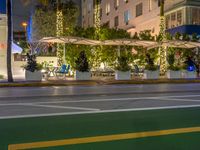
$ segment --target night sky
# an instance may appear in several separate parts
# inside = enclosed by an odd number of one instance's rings
[[[37,0],[32,0],[33,2],[31,3],[26,3],[26,0],[17,0],[13,0],[13,22],[14,30],[16,31],[23,30],[23,28],[21,24],[21,23],[25,21],[28,22],[31,12],[33,5],[34,1],[35,1]],[[27,0],[27,1],[31,2],[31,0]]]
[[[22,22],[26,21],[27,23],[29,20],[30,15],[31,17],[31,13],[33,9],[32,9],[36,3],[37,0],[13,0],[13,27],[14,31],[21,31],[25,29],[21,26]],[[4,4],[5,4],[6,0],[0,0],[0,11],[6,11],[4,10],[5,8],[1,6]],[[80,5],[80,0],[74,0],[74,2],[78,3],[79,7]]]

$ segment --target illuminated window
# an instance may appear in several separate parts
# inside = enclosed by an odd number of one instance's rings
[[[124,12],[124,23],[127,25],[129,23],[130,17],[130,11],[128,10]]]
[[[106,14],[109,15],[110,11],[110,3],[106,3]]]
[[[152,9],[152,0],[147,0],[149,1],[148,5],[149,3],[149,11],[153,10]]]
[[[119,0],[114,0],[114,5],[115,9],[118,9],[119,5]]]

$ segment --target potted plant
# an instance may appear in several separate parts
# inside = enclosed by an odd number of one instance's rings
[[[41,71],[42,69],[42,65],[36,62],[36,57],[35,55],[31,55],[27,53],[27,65],[23,66],[25,69],[25,79],[28,81],[41,81],[42,79],[42,75]]]
[[[116,72],[115,70],[115,79],[118,80],[130,80],[131,78],[131,67],[129,66],[127,57],[123,56],[119,57],[118,58],[118,62],[116,67],[115,68]]]
[[[76,68],[75,75],[75,80],[90,80],[91,76],[91,74],[89,70],[89,66],[85,52],[86,51],[81,51],[78,58],[75,62],[76,63],[75,70]]]
[[[187,57],[187,59],[184,63],[183,68],[183,74],[182,72],[183,78],[196,78],[197,77],[196,66],[194,62],[191,57]]]
[[[167,78],[170,79],[180,79],[181,78],[181,74],[180,67],[174,65],[176,64],[174,64],[175,62],[174,54],[169,54],[167,58],[168,63]]]
[[[143,78],[146,79],[158,79],[159,77],[159,72],[158,65],[157,67],[154,63],[154,59],[151,57],[150,56],[148,53],[146,56],[146,61],[147,65],[145,67]]]

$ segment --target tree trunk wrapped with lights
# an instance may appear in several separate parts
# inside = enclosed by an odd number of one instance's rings
[[[164,8],[164,0],[159,0],[160,10],[160,41],[163,42],[166,38],[165,31],[166,27],[165,29],[165,23]],[[160,72],[162,75],[165,74],[167,68],[167,64],[165,63],[167,63],[166,58],[166,48],[162,46],[160,48]]]
[[[101,22],[100,18],[101,20],[100,7],[100,0],[95,0],[94,3],[95,8],[94,11],[94,27],[96,28],[95,33],[96,38],[98,39],[99,37],[100,27],[101,25],[100,20]]]
[[[63,13],[61,7],[61,1],[59,0],[57,0],[57,7],[56,18],[57,16],[56,21],[56,36],[59,37],[63,36]],[[57,49],[58,65],[61,66],[64,62],[63,57],[64,55],[63,50],[63,46],[61,44],[57,44]]]

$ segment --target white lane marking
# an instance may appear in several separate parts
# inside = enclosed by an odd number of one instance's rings
[[[156,99],[159,100],[164,101],[162,100],[167,101],[173,101],[186,102],[200,102],[200,100],[184,99],[176,99],[172,98],[168,99],[166,98],[162,98],[160,99]],[[156,100],[155,98],[154,100]]]
[[[73,103],[90,102],[97,102],[114,101],[123,101],[140,100],[147,100],[145,99],[152,100],[157,100],[162,99],[160,100],[171,98],[169,99],[174,98],[179,98],[183,97],[183,98],[189,97],[193,98],[191,97],[200,97],[200,95],[180,95],[178,96],[166,96],[150,97],[136,97],[120,98],[103,99],[96,99],[84,100],[86,99],[78,100],[69,100],[53,101],[44,101],[27,103],[25,102],[16,103],[0,104],[0,106],[7,106],[20,105],[24,105],[39,104],[37,105],[44,104],[51,104],[68,103]],[[192,102],[193,101],[198,102],[198,100],[194,100],[190,99],[192,100],[187,100]],[[184,99],[182,100],[185,101]]]
[[[39,114],[23,115],[7,116],[0,116],[0,120],[4,119],[8,119],[23,118],[27,118],[44,117],[57,116],[72,115],[76,115],[93,114],[109,113],[122,112],[135,111],[139,111],[156,110],[160,110],[171,109],[175,109],[192,108],[196,108],[200,107],[200,105],[176,105],[178,106],[173,106],[159,107],[155,107],[141,108],[125,109],[108,110],[94,111],[74,112],[58,113]]]
[[[182,95],[178,96],[169,96],[153,97],[133,97],[129,98],[131,97],[125,98],[119,98],[103,99],[99,99],[83,100],[73,100],[67,101],[69,100],[63,101],[65,100],[58,101],[46,102],[48,101],[42,102],[34,102],[37,104],[44,104],[48,103],[46,104],[50,103],[48,104],[59,103],[72,103],[87,102],[96,102],[111,101],[124,101],[135,100],[139,100],[144,99],[142,100],[149,99],[156,99],[160,98],[162,99],[167,98],[171,98],[175,97],[173,98],[189,97],[200,97],[200,95]]]
[[[71,107],[66,106],[62,106],[52,105],[42,105],[38,104],[40,105],[34,104],[22,104],[22,106],[28,106],[43,107],[53,108],[64,109],[74,109],[79,110],[94,111],[100,111],[100,109],[91,108],[81,107],[73,107],[69,106]]]

